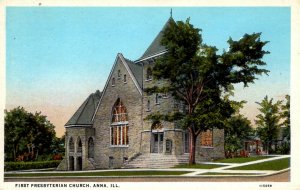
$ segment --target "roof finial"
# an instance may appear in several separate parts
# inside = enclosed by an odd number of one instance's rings
[[[171,7],[170,14],[171,19],[172,17],[172,9]]]

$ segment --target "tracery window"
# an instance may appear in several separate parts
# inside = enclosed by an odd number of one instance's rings
[[[213,145],[213,132],[212,130],[208,130],[204,132],[201,132],[200,135],[200,145],[203,146],[212,147]]]
[[[128,128],[129,130],[128,124],[128,120],[126,108],[120,99],[118,99],[115,104],[113,108],[112,118],[111,131],[111,145],[121,146],[123,145],[127,145],[129,144],[128,133]]]

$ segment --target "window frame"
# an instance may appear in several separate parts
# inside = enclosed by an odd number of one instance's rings
[[[118,98],[112,109],[112,115],[110,127],[110,147],[128,147],[129,145],[129,126],[128,115],[127,110],[122,101]]]
[[[200,147],[203,148],[214,148],[213,135],[213,129],[208,129],[208,130],[201,132],[199,136],[200,136],[200,140],[199,138],[200,143]],[[208,137],[207,135],[208,131],[210,133]],[[203,139],[203,135],[204,137],[206,139]],[[202,142],[204,141],[205,143]],[[206,143],[209,142],[211,143]],[[209,137],[209,141],[208,139]]]

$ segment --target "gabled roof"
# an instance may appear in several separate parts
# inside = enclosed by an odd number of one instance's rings
[[[98,89],[96,92],[89,95],[89,96],[82,104],[70,119],[65,125],[65,127],[80,126],[91,126],[92,124],[92,119],[95,112],[101,96],[101,93]]]
[[[163,37],[164,33],[164,32],[171,22],[175,22],[172,17],[170,17],[162,29],[158,34],[156,37],[144,53],[141,58],[140,57],[137,61],[151,57],[157,54],[159,54],[166,51],[166,49],[162,44],[161,46],[161,41]]]
[[[142,65],[137,64],[129,60],[124,58],[124,56],[120,53],[118,53],[113,66],[109,75],[99,101],[98,102],[96,109],[92,117],[92,120],[94,120],[97,110],[98,110],[101,103],[102,98],[104,95],[108,86],[110,80],[117,64],[119,59],[122,62],[125,67],[133,81],[133,82],[137,89],[140,95],[142,96],[142,78],[143,70]]]
[[[128,59],[127,60],[124,56],[124,59],[129,67],[134,76],[138,83],[140,87],[141,88],[142,88],[143,78],[143,68],[141,64],[134,63],[134,62]]]

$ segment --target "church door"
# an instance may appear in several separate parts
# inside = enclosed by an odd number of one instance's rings
[[[163,153],[163,142],[164,134],[161,132],[157,132],[159,133],[153,133],[153,140],[152,153]]]
[[[189,133],[187,132],[185,133],[184,134],[184,153],[189,153]]]
[[[77,157],[77,168],[75,169],[79,170],[82,170],[82,157]]]
[[[72,171],[74,170],[74,157],[73,156],[69,156],[69,170]]]

